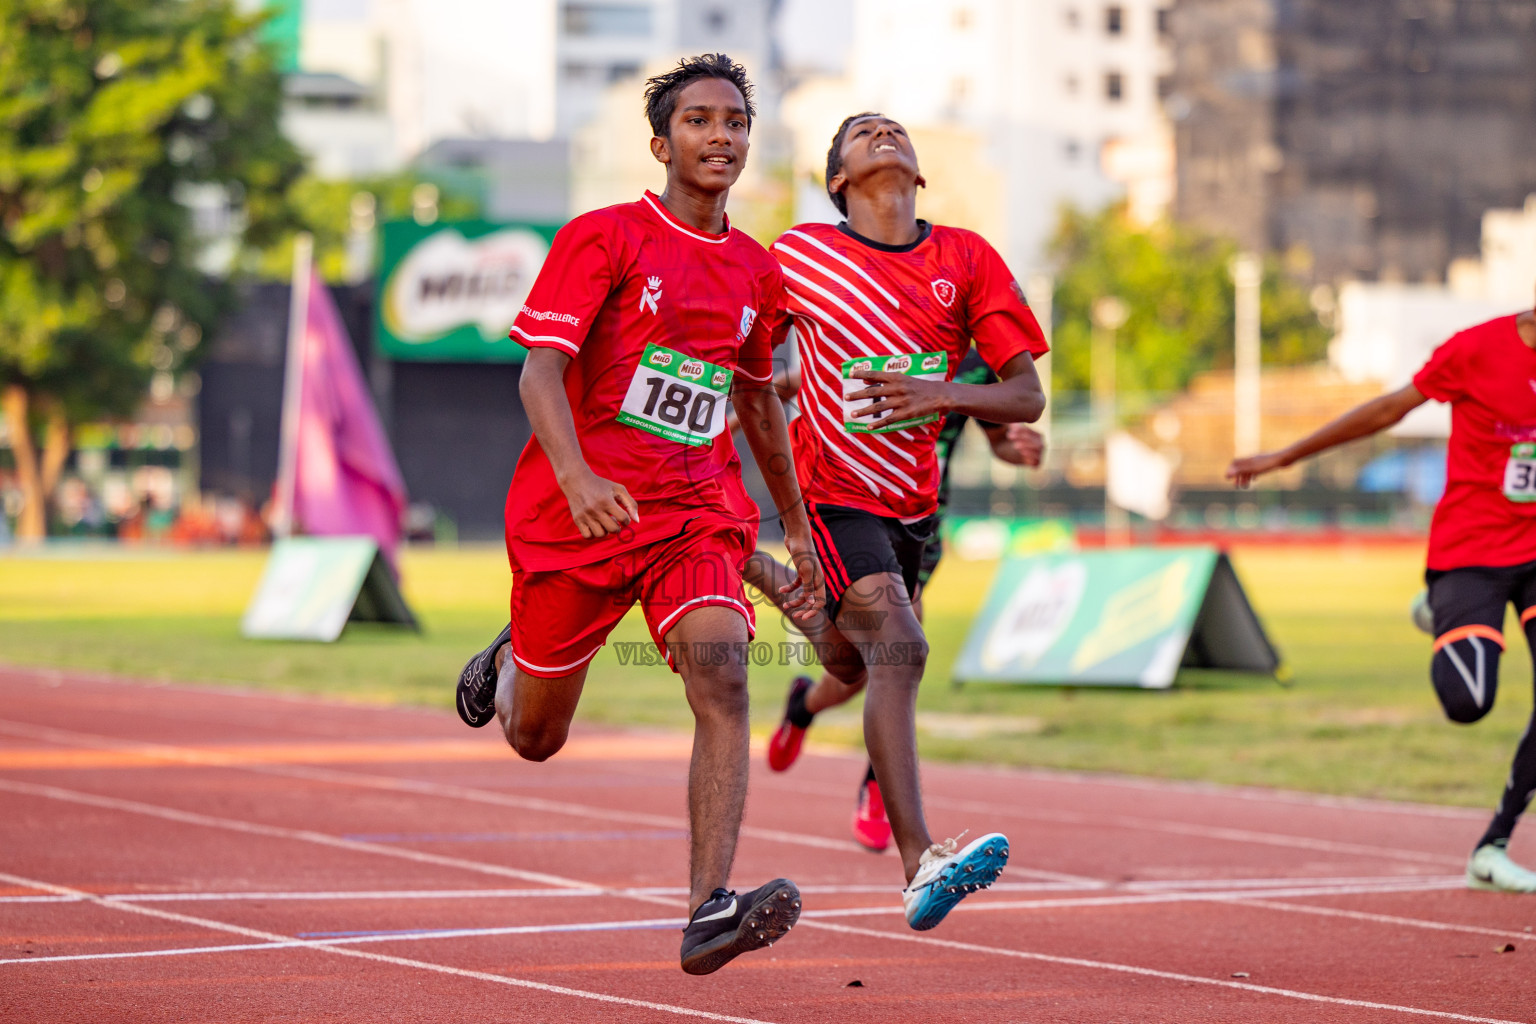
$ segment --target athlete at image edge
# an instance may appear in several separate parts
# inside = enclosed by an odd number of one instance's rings
[[[956,412],[995,422],[1032,421],[1044,408],[1031,354],[1046,352],[1045,341],[1016,283],[994,250],[972,232],[928,225],[915,217],[916,190],[924,184],[907,132],[892,119],[871,113],[846,119],[828,152],[828,192],[849,214],[843,226],[803,224],[785,233],[772,247],[784,270],[804,376],[800,416],[792,426],[799,472],[829,583],[829,610],[836,620],[809,628],[812,639],[833,638],[868,675],[864,719],[866,740],[903,861],[909,925],[929,929],[974,885],[955,867],[980,869],[987,885],[1007,859],[1007,838],[993,832],[956,851],[954,841],[934,845],[923,821],[915,745],[915,697],[926,659],[926,641],[911,606],[916,569],[936,505],[938,470],[934,447],[945,414]],[[844,395],[835,357],[848,369],[862,357],[943,351],[950,376],[973,341],[1002,382],[988,385],[967,385],[882,372],[842,371],[868,385]],[[891,434],[848,430],[846,418],[923,422]],[[783,568],[755,557],[747,580],[771,595]],[[912,652],[910,658],[875,658],[865,667],[858,651],[877,647]],[[848,415],[844,404],[867,399],[871,404]],[[867,556],[849,569],[854,554]]]
[[[792,681],[783,719],[768,741],[767,760],[772,771],[786,771],[796,760],[814,715],[849,701],[862,692],[865,680],[861,662],[847,666],[844,674],[853,674],[846,680],[825,667],[816,682],[803,675]],[[936,445],[940,468],[936,529],[924,549],[918,575],[918,590],[913,599],[914,613],[923,622],[922,594],[942,558],[943,545],[940,533],[948,495],[950,456],[970,417],[954,412],[946,417]],[[872,765],[868,765],[859,787],[850,828],[856,842],[875,853],[888,848],[891,830]],[[1041,464],[1044,452],[1044,436],[1023,423],[1001,424],[975,421],[985,434],[994,457],[1005,463],[1036,469]],[[954,377],[957,382],[971,384],[994,384],[998,379],[973,348],[967,352]],[[782,398],[787,401],[799,393],[799,371],[774,377]],[[759,550],[754,559],[771,559],[771,555]]]
[[[591,657],[606,639],[606,628],[584,627],[592,650],[575,662],[526,663],[524,645],[560,631],[562,612],[573,629],[605,603],[609,629],[638,596],[655,639],[681,674],[696,723],[690,778],[690,921],[684,933],[683,968],[708,974],[736,955],[781,937],[799,914],[799,892],[782,878],[749,893],[743,902],[725,887],[739,832],[749,757],[744,647],[751,634],[751,610],[741,595],[740,567],[756,539],[734,450],[714,432],[706,445],[668,437],[659,428],[625,425],[615,412],[625,376],[639,378],[646,337],[666,339],[673,354],[735,370],[732,401],[750,414],[748,437],[775,501],[784,508],[785,538],[795,552],[798,576],[784,596],[800,614],[813,614],[821,600],[819,572],[794,475],[782,407],[769,382],[768,351],[780,285],[777,267],[759,245],[730,227],[723,208],[748,153],[750,85],[730,59],[716,55],[687,61],[649,83],[648,101],[662,88],[675,91],[673,109],[650,144],[668,176],[663,194],[578,217],[560,233],[511,333],[530,348],[519,388],[534,431],[507,496],[508,554],[514,573],[510,642],[495,649],[495,710],[509,745],[530,760],[545,760],[563,746]],[[699,585],[693,569],[710,558],[728,568],[734,592],[711,580],[702,596],[659,595],[655,579]],[[537,628],[520,629],[519,592],[542,589]],[[694,501],[683,508],[665,486],[679,459],[688,462],[678,483]],[[696,645],[722,646],[739,653],[722,664],[689,655]],[[687,69],[711,62],[725,65],[693,76]],[[602,267],[580,265],[595,254]]]
[[[1429,675],[1447,717],[1464,724],[1479,720],[1491,710],[1496,691],[1506,605],[1513,600],[1529,645],[1536,657],[1536,311],[1529,310],[1471,327],[1440,345],[1407,386],[1363,404],[1284,449],[1233,460],[1226,474],[1239,487],[1247,487],[1258,477],[1335,446],[1385,430],[1429,399],[1451,403],[1451,431],[1447,454],[1447,486],[1431,521],[1427,558],[1428,607],[1435,635]],[[1536,713],[1519,742],[1494,818],[1475,846],[1466,870],[1472,888],[1536,893],[1536,874],[1512,862],[1506,849],[1515,826],[1536,791]]]

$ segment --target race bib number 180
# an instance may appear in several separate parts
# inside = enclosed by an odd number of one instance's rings
[[[856,413],[874,403],[872,398],[849,400],[848,395],[871,386],[874,382],[850,376],[857,371],[900,373],[923,379],[944,381],[948,374],[948,355],[942,352],[878,357],[867,357],[845,361],[841,366],[844,426],[850,433],[882,433],[930,423],[940,418],[937,414],[894,421],[867,417],[856,418]]]
[[[723,432],[733,371],[726,369],[652,343],[644,350],[617,417],[618,422],[690,446],[706,445]]]
[[[1536,502],[1536,443],[1522,443],[1513,445],[1506,466],[1503,491],[1507,499],[1513,502],[1524,503]]]

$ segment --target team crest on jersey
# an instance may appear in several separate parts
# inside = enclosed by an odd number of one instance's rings
[[[740,319],[739,332],[744,340],[750,333],[755,322],[756,316],[756,311],[752,308],[747,306],[743,306]]]
[[[643,287],[638,309],[643,310],[648,308],[653,315],[658,313],[658,303],[662,293],[662,279],[658,276],[652,276],[647,279],[647,285]]]
[[[936,278],[931,283],[932,290],[939,301],[946,308],[952,305],[957,293],[955,285],[946,278]]]

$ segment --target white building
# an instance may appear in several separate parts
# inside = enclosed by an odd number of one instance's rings
[[[1160,86],[1171,66],[1165,27],[1167,0],[1120,0],[1108,4],[1083,0],[856,0],[843,114],[872,108],[915,128],[963,128],[977,138],[981,157],[1002,173],[1001,207],[985,231],[1020,275],[1042,267],[1045,247],[1063,201],[1094,209],[1129,192],[1135,214],[1153,220],[1172,198],[1171,134],[1161,107]],[[797,146],[802,166],[818,145],[814,138]],[[967,183],[931,181],[929,191],[967,188]],[[839,118],[820,101],[812,105],[834,128]],[[831,133],[819,123],[821,161]]]

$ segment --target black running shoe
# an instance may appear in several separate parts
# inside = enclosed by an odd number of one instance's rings
[[[461,672],[457,685],[456,708],[461,719],[471,727],[479,728],[490,722],[495,716],[494,702],[498,678],[495,660],[496,652],[510,640],[510,624],[507,625],[490,645],[468,661]]]
[[[686,974],[701,975],[712,973],[740,954],[770,945],[788,932],[798,919],[801,909],[800,892],[793,882],[780,877],[743,896],[719,887],[694,914],[685,929],[681,951],[681,965]]]

